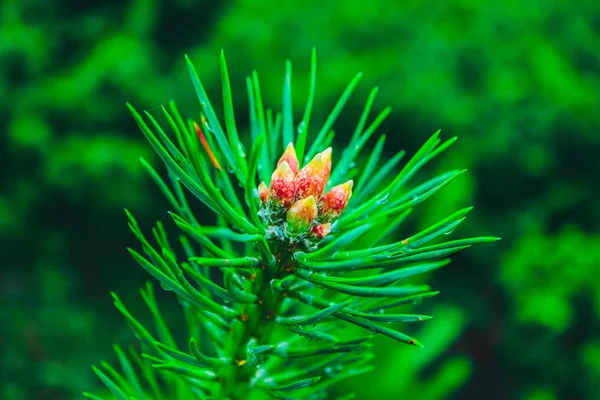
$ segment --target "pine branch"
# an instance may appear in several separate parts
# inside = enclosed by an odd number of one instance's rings
[[[321,127],[314,127],[311,118],[316,88],[316,52],[312,50],[309,94],[302,120],[295,128],[292,112],[292,65],[286,62],[281,114],[264,107],[257,72],[246,78],[250,115],[250,153],[244,147],[245,134],[236,125],[232,92],[224,53],[220,53],[225,130],[214,110],[191,60],[186,57],[189,73],[200,104],[202,119],[185,123],[174,102],[161,110],[168,123],[163,128],[150,112],[140,113],[128,105],[136,122],[165,165],[172,185],[168,185],[148,162],[140,160],[173,209],[169,214],[182,235],[173,248],[160,221],[152,230],[156,245],[149,241],[133,216],[127,211],[130,227],[143,250],[128,249],[135,260],[179,300],[186,317],[190,337],[187,351],[179,348],[160,312],[150,284],[141,292],[157,327],[151,331],[131,315],[115,294],[115,302],[141,343],[141,352],[132,351],[129,358],[119,347],[115,348],[123,374],[105,362],[94,370],[115,398],[243,399],[257,393],[273,398],[318,398],[340,381],[371,371],[370,338],[377,333],[406,344],[422,346],[417,340],[403,332],[404,324],[426,321],[431,316],[396,312],[398,307],[437,295],[428,285],[410,283],[413,278],[448,265],[450,255],[474,245],[499,240],[493,236],[446,240],[464,220],[470,208],[459,210],[441,221],[402,240],[389,242],[398,228],[410,217],[412,210],[458,178],[466,171],[449,171],[412,187],[408,186],[422,168],[454,143],[455,138],[442,142],[438,131],[395,173],[405,153],[401,151],[387,161],[381,159],[386,136],[379,137],[356,183],[347,179],[361,152],[391,111],[386,107],[368,124],[378,89],[372,89],[348,144],[335,164],[332,160],[333,126],[358,84],[361,73],[351,81]],[[191,194],[216,216],[214,226],[200,226],[185,197]],[[338,337],[340,329],[352,325],[364,329],[366,336],[344,341]],[[311,131],[317,133],[307,150]]]

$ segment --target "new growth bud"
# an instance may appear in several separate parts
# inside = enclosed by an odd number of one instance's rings
[[[258,191],[260,200],[261,203],[265,203],[267,199],[269,191],[269,190],[264,182],[261,182],[258,187]]]
[[[278,166],[284,162],[287,162],[292,171],[293,171],[294,175],[298,174],[299,168],[299,162],[296,154],[295,149],[292,143],[289,143],[285,151],[281,157],[278,162]]]
[[[295,179],[296,189],[295,198],[298,200],[309,196],[313,196],[317,199],[320,199],[323,193],[331,171],[331,156],[332,150],[329,148],[318,154],[303,168],[299,172]]]
[[[352,194],[353,181],[350,180],[342,184],[332,187],[323,197],[319,205],[319,220],[327,222],[331,221],[337,218],[344,210]]]
[[[299,162],[293,144],[289,143],[278,162],[275,170],[272,175],[269,187],[263,182],[258,186],[259,199],[262,204],[260,214],[267,226],[267,237],[287,241],[291,243],[302,243],[306,246],[310,247],[316,244],[331,232],[333,222],[344,210],[351,196],[353,184],[352,180],[332,188],[327,194],[323,195],[331,173],[332,155],[332,149],[328,148],[315,156],[299,171]]]
[[[331,232],[332,225],[329,223],[325,223],[323,224],[319,224],[314,226],[312,230],[313,235],[318,239],[322,239],[326,236]]]
[[[286,208],[290,206],[294,200],[295,189],[294,174],[288,163],[284,160],[272,174],[270,186],[268,195],[268,199],[273,201],[280,206]]]
[[[287,226],[286,231],[292,235],[299,235],[307,231],[316,217],[318,212],[317,205],[314,196],[309,196],[309,197],[299,200],[288,210],[286,218]]]

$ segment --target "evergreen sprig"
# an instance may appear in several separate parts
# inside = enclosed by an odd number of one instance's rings
[[[173,246],[160,222],[151,230],[154,245],[128,211],[129,227],[141,244],[141,251],[129,249],[132,257],[167,290],[175,293],[187,319],[188,348],[181,348],[162,317],[150,283],[141,294],[155,320],[155,328],[149,331],[127,309],[115,293],[114,302],[141,343],[141,352],[114,347],[122,372],[104,362],[93,370],[117,399],[258,399],[264,397],[322,399],[334,383],[372,370],[369,338],[377,333],[416,347],[422,344],[402,331],[402,324],[424,321],[430,316],[400,313],[401,307],[438,294],[427,285],[410,283],[411,278],[447,265],[449,256],[474,244],[495,241],[495,236],[445,240],[465,218],[470,208],[460,210],[437,223],[396,243],[388,240],[415,207],[460,176],[465,171],[449,171],[415,186],[408,185],[422,167],[447,149],[457,138],[441,141],[438,131],[396,172],[404,151],[384,162],[380,160],[386,137],[381,135],[361,172],[355,166],[358,155],[391,110],[387,107],[368,123],[378,88],[371,90],[349,143],[331,169],[332,128],[359,81],[361,73],[352,80],[319,130],[310,125],[316,86],[316,52],[312,51],[309,96],[301,122],[294,126],[291,98],[291,62],[286,63],[282,113],[265,108],[256,71],[246,80],[249,99],[251,149],[247,152],[237,128],[225,56],[221,53],[224,125],[218,117],[190,60],[185,58],[202,111],[200,121],[184,120],[174,102],[162,108],[163,126],[147,111],[144,117],[128,104],[128,108],[144,134],[167,168],[169,183],[145,160],[140,160],[172,207],[169,215],[182,234]],[[216,217],[214,226],[201,225],[187,199],[190,194],[211,210]],[[339,335],[350,324],[364,329],[364,334],[351,340]],[[309,147],[309,129],[317,133]],[[356,185],[346,179],[358,176]],[[101,398],[86,392],[87,398]]]

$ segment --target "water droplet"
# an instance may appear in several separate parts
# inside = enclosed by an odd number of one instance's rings
[[[319,289],[323,290],[326,288],[322,285],[317,286],[319,287]]]
[[[389,197],[389,193],[386,193],[386,194],[377,200],[377,204],[383,204],[387,203]]]
[[[289,346],[289,343],[287,342],[281,342],[276,346],[275,353],[283,357],[285,357],[287,354],[287,350]]]
[[[414,195],[412,198],[413,203],[414,202],[418,200],[419,198],[419,196],[418,195]]]
[[[250,386],[251,388],[255,386],[256,382],[258,382],[263,376],[267,374],[267,371],[263,368],[259,368],[253,378],[251,378],[250,382]]]
[[[377,312],[380,314],[384,314],[384,309],[379,309]]]
[[[230,166],[228,166],[227,169],[228,172],[232,174],[234,171],[234,169]]]
[[[242,142],[238,143],[238,152],[241,157],[245,158],[246,156],[246,152],[244,147],[242,143],[240,143]]]
[[[449,235],[453,233],[455,229],[456,228],[452,228],[452,229],[446,232],[444,232],[445,235]]]
[[[351,162],[348,166],[348,168],[352,169],[353,168],[357,165],[356,164],[355,162]]]
[[[304,120],[302,120],[298,125],[297,129],[297,133],[299,134],[305,129],[305,125],[306,125]]]

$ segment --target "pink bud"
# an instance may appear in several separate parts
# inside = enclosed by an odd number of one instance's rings
[[[319,224],[314,226],[312,230],[313,235],[319,239],[322,239],[330,233],[332,227],[330,223],[326,223],[322,224]]]
[[[292,143],[290,142],[282,156],[279,160],[277,165],[279,166],[282,162],[287,162],[295,176],[299,170],[299,164],[295,149]]]
[[[324,221],[331,221],[339,216],[344,210],[352,194],[353,181],[350,180],[342,184],[333,187],[322,197],[320,204],[320,213],[319,220]]]
[[[265,183],[263,182],[261,182],[258,187],[258,191],[261,204],[266,202],[268,194],[269,191]]]
[[[290,206],[294,199],[295,190],[294,173],[287,162],[283,161],[272,174],[268,197],[269,199],[286,208]]]
[[[301,199],[309,196],[313,196],[317,199],[320,199],[323,193],[331,171],[331,157],[332,149],[330,148],[318,154],[303,168],[299,172],[295,179],[296,187],[295,199]]]
[[[307,231],[316,217],[318,212],[317,204],[313,196],[309,196],[309,197],[299,200],[291,206],[287,213],[286,219],[287,225],[287,232],[293,235],[298,235]]]

